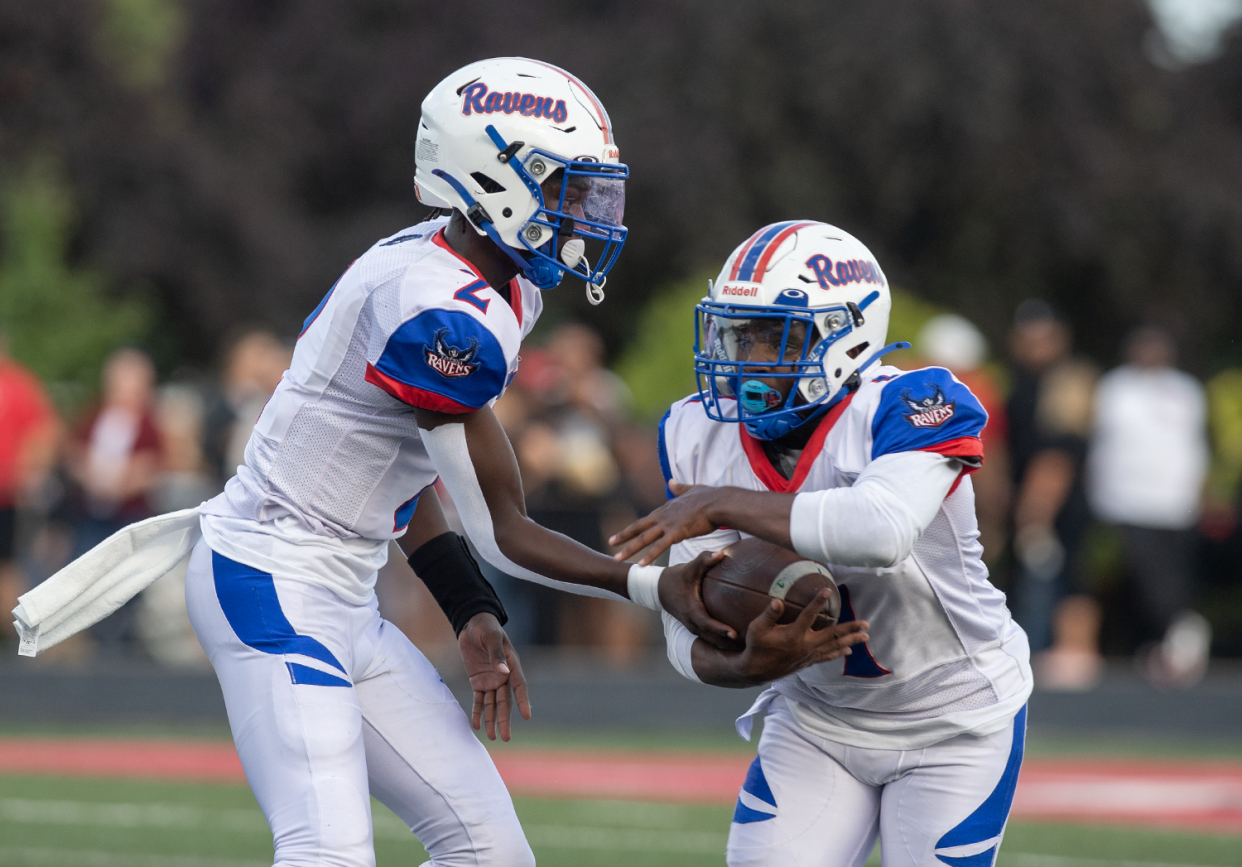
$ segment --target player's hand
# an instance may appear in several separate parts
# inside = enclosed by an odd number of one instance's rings
[[[723,552],[703,552],[689,562],[665,568],[660,576],[658,591],[661,606],[680,621],[694,634],[713,646],[725,650],[736,650],[740,646],[739,637],[734,629],[710,616],[702,602],[701,587],[703,577],[708,571],[723,559]]]
[[[709,487],[684,485],[674,481],[669,486],[675,497],[645,517],[637,520],[609,539],[609,545],[623,546],[613,557],[618,561],[626,560],[643,549],[651,546],[638,563],[645,566],[650,564],[675,543],[698,536],[707,535],[719,527],[708,517],[721,489]]]
[[[459,647],[473,691],[471,723],[476,732],[484,724],[488,739],[495,740],[498,730],[502,741],[510,741],[510,723],[512,704],[515,698],[519,713],[526,720],[532,718],[526,682],[518,655],[495,616],[485,612],[473,616],[458,637]]]
[[[752,684],[768,683],[816,664],[851,654],[850,646],[867,641],[869,624],[865,621],[852,621],[827,627],[817,631],[812,628],[816,616],[830,598],[831,592],[825,588],[792,623],[783,626],[777,624],[784,610],[784,602],[776,599],[748,626],[744,648],[734,659],[738,675]]]

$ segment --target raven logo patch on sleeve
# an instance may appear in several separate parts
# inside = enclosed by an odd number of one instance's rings
[[[468,376],[478,368],[479,363],[476,359],[480,349],[478,339],[471,336],[469,346],[462,348],[450,345],[445,340],[450,331],[446,326],[435,331],[432,347],[425,347],[427,365],[441,375],[448,378],[458,378]]]
[[[913,398],[908,389],[902,392],[901,398],[911,413],[902,415],[911,425],[917,428],[938,427],[954,416],[956,403],[947,401],[946,396],[937,384],[932,395],[920,398]]]

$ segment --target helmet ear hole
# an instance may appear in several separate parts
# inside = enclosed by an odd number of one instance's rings
[[[471,176],[485,193],[491,194],[502,193],[506,191],[505,187],[489,176],[481,172],[471,172]]]
[[[856,359],[863,351],[869,347],[869,342],[865,341],[850,349],[845,353],[852,359]]]

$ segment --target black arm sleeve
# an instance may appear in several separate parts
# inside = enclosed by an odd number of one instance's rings
[[[473,616],[485,612],[494,614],[502,626],[507,622],[507,615],[501,602],[494,589],[482,574],[465,541],[459,534],[450,531],[436,537],[422,545],[408,557],[409,565],[427,587],[452,624],[455,634],[459,635]]]

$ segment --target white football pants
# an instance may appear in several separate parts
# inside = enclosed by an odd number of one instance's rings
[[[400,631],[380,617],[374,600],[367,606],[351,606],[330,591],[288,575],[266,573],[221,556],[200,539],[192,554],[186,580],[187,604],[193,627],[220,680],[235,741],[249,783],[274,835],[275,867],[374,867],[370,804],[372,793],[406,823],[431,854],[434,867],[530,867],[535,863],[506,789],[487,752],[437,671]]]
[[[1023,754],[1026,712],[1024,707],[1004,731],[986,736],[962,735],[920,750],[879,750],[846,746],[810,734],[797,723],[782,700],[775,701],[768,712],[758,750],[739,795],[728,840],[727,863],[731,867],[862,867],[879,837],[884,867],[993,867],[1013,798]]]

